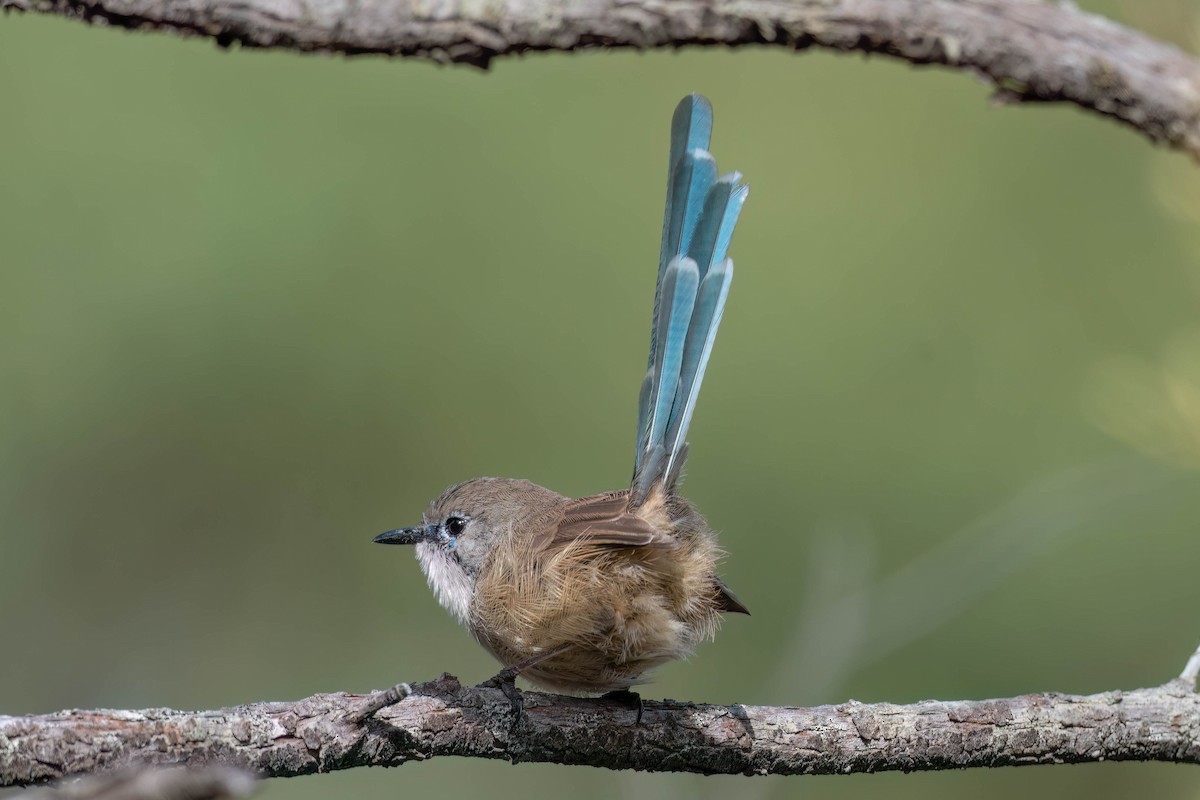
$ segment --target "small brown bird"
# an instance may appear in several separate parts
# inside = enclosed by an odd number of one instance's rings
[[[725,255],[748,189],[737,172],[718,178],[715,160],[707,151],[712,126],[712,108],[705,98],[693,94],[680,102],[673,117],[667,195],[648,371],[640,395],[636,461],[631,488],[574,500],[524,480],[480,478],[452,486],[431,504],[419,526],[389,531],[374,538],[377,543],[415,545],[417,557],[437,598],[505,668],[493,681],[510,687],[517,673],[544,689],[576,693],[626,692],[656,666],[689,655],[700,641],[714,636],[722,612],[749,613],[715,573],[721,552],[704,518],[676,491],[687,452],[685,439],[732,278],[732,263]]]

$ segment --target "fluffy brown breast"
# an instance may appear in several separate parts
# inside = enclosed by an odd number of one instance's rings
[[[571,648],[523,672],[526,678],[546,688],[560,691],[599,692],[627,688],[641,681],[648,670],[670,660],[686,657],[700,641],[713,635],[726,604],[715,571],[720,552],[706,522],[685,499],[666,495],[651,498],[638,509],[629,509],[625,491],[581,499],[566,506],[552,533],[516,531],[497,547],[477,583],[468,624],[476,638],[507,667],[570,643]]]

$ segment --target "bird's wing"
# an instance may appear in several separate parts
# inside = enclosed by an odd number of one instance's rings
[[[628,508],[628,491],[606,493],[573,501],[566,507],[564,516],[548,542],[550,548],[586,543],[592,545],[619,547],[671,549],[678,545],[671,536],[660,532],[645,519]]]
[[[618,491],[575,500],[568,504],[563,519],[544,544],[547,552],[561,551],[565,548],[584,546],[665,550],[675,549],[679,545],[671,535],[663,533],[638,512],[645,512],[645,506],[629,509],[629,491]],[[721,579],[714,576],[712,585],[716,610],[727,613],[750,614],[746,607]]]

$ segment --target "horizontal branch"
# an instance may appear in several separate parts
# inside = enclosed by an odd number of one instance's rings
[[[1200,157],[1200,63],[1174,47],[1076,8],[1073,3],[1036,0],[508,0],[501,4],[447,0],[431,3],[420,0],[0,0],[0,8],[56,14],[91,22],[212,37],[222,44],[417,57],[485,66],[497,56],[549,50],[567,51],[594,47],[643,49],[689,45],[775,45],[798,51],[810,46],[888,54],[917,64],[941,64],[978,74],[997,86],[999,99],[1007,101],[1067,101],[1125,122],[1150,138]]]
[[[520,717],[500,689],[464,687],[447,675],[414,688],[414,695],[371,716],[383,695],[320,694],[295,702],[258,703],[214,711],[66,711],[50,715],[0,718],[0,785],[29,785],[81,774],[163,765],[222,765],[266,777],[292,776],[364,766],[390,766],[447,755],[587,765],[617,769],[738,774],[824,774],[1116,760],[1200,763],[1200,694],[1183,677],[1158,688],[1083,696],[1040,694],[988,701],[927,701],[909,705],[848,703],[807,708],[706,705],[672,701],[646,702],[640,724],[633,709],[621,702],[527,693]]]

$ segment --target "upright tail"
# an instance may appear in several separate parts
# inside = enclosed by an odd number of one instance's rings
[[[705,97],[693,93],[678,104],[672,122],[667,192],[648,368],[639,399],[637,449],[631,499],[634,505],[641,503],[655,485],[674,487],[686,456],[686,435],[732,279],[733,263],[725,255],[749,187],[740,183],[741,173],[733,172],[718,178],[715,160],[708,150],[712,126],[712,107]]]

